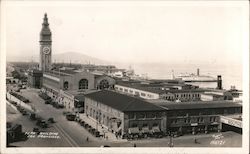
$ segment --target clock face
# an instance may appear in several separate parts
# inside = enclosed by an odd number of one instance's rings
[[[44,46],[46,47],[43,47],[43,50],[44,54],[49,54],[50,52],[50,48],[48,46]]]

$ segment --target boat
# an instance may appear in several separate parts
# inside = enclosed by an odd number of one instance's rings
[[[174,74],[173,77],[175,79],[179,79],[186,82],[217,82],[217,79],[211,76],[207,75],[200,75],[199,70],[198,68],[197,70],[197,74],[191,73],[192,74],[188,73],[177,75],[177,77],[174,77]]]

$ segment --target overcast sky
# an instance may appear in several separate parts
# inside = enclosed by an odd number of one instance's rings
[[[69,5],[61,3],[54,4],[48,3],[44,4],[40,1],[39,3],[23,3],[20,5],[16,3],[10,4],[6,7],[6,21],[7,29],[6,33],[7,49],[7,56],[34,56],[39,54],[39,35],[42,25],[44,13],[47,12],[51,31],[52,31],[52,50],[53,54],[68,52],[77,52],[101,59],[110,61],[131,62],[181,62],[185,61],[204,62],[231,63],[240,64],[242,57],[243,48],[242,44],[244,37],[243,20],[246,19],[242,8],[237,5],[225,5],[220,2],[218,6],[214,1],[211,1],[212,5],[202,3],[194,5],[190,3],[179,3],[175,4],[161,3],[148,4],[147,2],[128,3],[103,3],[99,2],[91,3],[87,2],[83,3],[74,2]]]

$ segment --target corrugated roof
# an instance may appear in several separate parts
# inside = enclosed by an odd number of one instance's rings
[[[151,84],[131,84],[119,82],[119,83],[116,84],[122,86],[123,86],[145,91],[159,94],[170,93],[186,93],[199,92],[203,92],[206,90],[202,89],[188,89],[172,90],[164,90],[160,89],[168,86],[173,86],[176,84],[162,85],[157,85],[159,86],[153,85],[151,87]],[[184,85],[178,84],[179,86],[183,86]]]
[[[236,102],[221,100],[223,101],[205,101],[187,102],[181,102],[165,103],[157,104],[162,107],[163,107],[168,110],[172,110],[187,109],[203,109],[212,108],[210,109],[216,108],[220,108],[237,107],[242,107],[242,105]]]
[[[85,95],[85,97],[87,97],[111,107],[116,109],[120,111],[126,112],[133,111],[160,111],[164,110],[163,108],[147,102],[139,98],[137,98],[121,94],[113,91],[103,90],[104,91],[100,91]]]

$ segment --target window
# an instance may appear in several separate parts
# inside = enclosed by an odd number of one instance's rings
[[[130,93],[133,93],[133,90],[129,90]]]
[[[81,79],[79,82],[79,87],[80,91],[82,89],[88,89],[88,80],[86,79]]]
[[[158,123],[153,123],[153,127],[159,126],[158,125]]]
[[[216,118],[214,117],[210,117],[210,122],[214,122]]]
[[[123,88],[119,88],[120,91],[123,91]]]
[[[137,118],[145,118],[146,116],[146,114],[144,113],[138,113],[137,116]]]
[[[148,94],[146,95],[150,98],[154,97],[150,94]]]
[[[137,125],[138,124],[134,123],[133,122],[132,127],[137,127]]]
[[[125,92],[128,92],[128,89],[124,89]]]
[[[65,81],[63,85],[64,90],[67,90],[69,86],[69,85],[68,81]]]
[[[145,93],[141,93],[141,96],[146,96],[146,94]]]
[[[190,123],[191,121],[190,117],[189,119],[188,117],[186,120],[185,118],[185,123]]]
[[[135,118],[135,114],[134,113],[130,113],[129,115],[129,119],[134,119]]]
[[[99,85],[99,89],[104,89],[109,88],[109,82],[108,81],[104,79],[103,81],[102,79]]]

